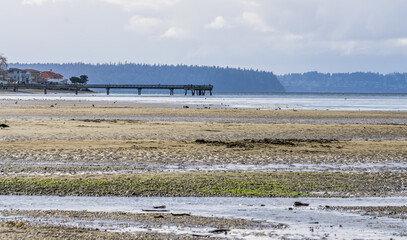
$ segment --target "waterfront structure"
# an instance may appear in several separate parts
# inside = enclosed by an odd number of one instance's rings
[[[40,81],[40,77],[41,71],[36,70],[32,69],[27,69],[23,70],[25,71],[28,77],[29,83],[39,83]]]
[[[108,96],[110,93],[110,89],[138,89],[138,95],[142,95],[141,94],[142,89],[166,89],[170,90],[170,95],[174,95],[174,90],[184,90],[186,96],[189,90],[193,96],[205,96],[206,92],[209,91],[209,94],[212,96],[213,85],[160,85],[162,84],[154,85],[128,85],[106,84],[3,84],[3,88],[12,88],[14,92],[21,88],[43,89],[45,94],[47,94],[47,90],[66,90],[75,91],[75,95],[80,91],[101,88],[105,89]]]
[[[16,68],[10,68],[8,71],[9,82],[13,83],[24,84],[28,84],[32,83],[30,81],[29,74],[24,70]]]
[[[45,71],[41,72],[40,77],[40,83],[50,83],[63,84],[63,75],[56,73],[51,70],[49,71]]]

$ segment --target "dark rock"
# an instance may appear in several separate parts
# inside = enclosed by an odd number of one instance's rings
[[[162,205],[158,206],[153,206],[154,209],[164,209],[167,207],[165,205]]]
[[[4,124],[0,124],[0,128],[8,128],[9,126],[10,125]]]
[[[225,235],[230,231],[232,230],[228,229],[216,229],[208,232],[211,232],[209,233],[219,234],[224,233]]]
[[[303,203],[298,201],[294,203],[295,208],[296,207],[309,206],[309,204],[307,203]]]

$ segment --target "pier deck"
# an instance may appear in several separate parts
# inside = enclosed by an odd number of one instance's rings
[[[75,95],[80,91],[88,89],[105,89],[108,96],[111,89],[138,89],[138,95],[141,95],[142,89],[166,89],[170,90],[170,95],[174,95],[174,90],[184,90],[186,96],[189,90],[193,96],[204,96],[208,90],[211,96],[212,96],[213,85],[163,85],[159,84],[155,85],[138,85],[128,84],[126,85],[112,84],[58,84],[5,84],[1,86],[5,89],[13,89],[13,91],[18,91],[18,89],[28,89],[26,88],[35,89],[43,89],[45,94],[47,94],[47,90],[70,90],[75,91]]]

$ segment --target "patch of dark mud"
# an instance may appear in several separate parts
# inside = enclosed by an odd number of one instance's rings
[[[330,146],[325,144],[330,144],[338,141],[337,140],[323,139],[303,139],[305,140],[299,139],[272,139],[266,138],[264,139],[255,139],[233,140],[215,140],[199,139],[195,140],[195,143],[200,144],[205,144],[215,146],[224,146],[228,148],[254,148],[255,146],[270,145],[286,146],[293,147],[306,143],[307,144],[320,144],[326,147]]]

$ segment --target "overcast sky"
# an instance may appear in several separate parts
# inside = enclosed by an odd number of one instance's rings
[[[407,72],[407,1],[403,0],[0,0],[0,51],[12,62],[58,62],[88,62],[92,63],[113,62],[124,62],[170,64],[214,65],[251,68],[272,71],[278,74],[292,72],[318,71],[325,72],[340,72],[369,71],[386,73],[393,72]]]

